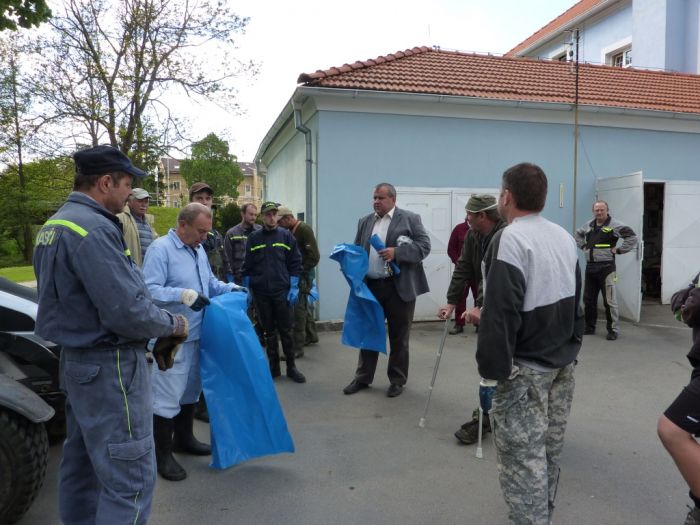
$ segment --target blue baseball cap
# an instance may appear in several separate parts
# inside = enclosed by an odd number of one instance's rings
[[[73,157],[76,167],[76,171],[86,175],[99,175],[121,171],[139,178],[145,177],[146,173],[140,169],[135,167],[129,158],[119,150],[111,146],[104,145],[94,147],[81,150],[74,153]]]

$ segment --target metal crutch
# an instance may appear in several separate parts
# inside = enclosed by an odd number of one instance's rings
[[[475,457],[481,459],[483,458],[482,443],[482,439],[483,431],[482,427],[483,423],[483,409],[481,405],[481,400],[480,398],[479,411],[479,418],[478,425],[479,423],[478,433],[478,441],[476,450]],[[487,380],[482,378],[479,383],[480,387],[491,387],[496,386],[496,382],[491,380]]]
[[[475,455],[476,458],[481,459],[483,458],[482,443],[482,432],[483,414],[483,410],[480,404],[479,409],[478,432],[478,442]]]
[[[436,356],[436,361],[434,367],[431,383],[430,383],[428,396],[423,415],[420,419],[418,426],[421,428],[425,428],[425,421],[430,404],[431,397],[439,366],[441,357],[448,332],[449,316],[445,321],[445,323],[441,340]]]

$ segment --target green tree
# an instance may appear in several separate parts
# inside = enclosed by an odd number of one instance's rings
[[[215,215],[215,226],[217,230],[223,233],[227,232],[232,227],[240,223],[241,221],[240,208],[235,201],[233,201],[226,205],[218,208]]]
[[[15,230],[14,236],[21,236],[17,243],[23,247],[23,256],[27,261],[31,256],[31,224],[28,220],[26,206],[28,199],[28,192],[24,164],[25,144],[28,138],[30,126],[26,117],[31,101],[28,91],[21,83],[21,74],[19,66],[19,59],[20,49],[16,40],[8,41],[2,39],[0,43],[0,163],[15,166],[15,171],[12,176],[14,203],[18,215],[12,220],[12,225]]]
[[[41,224],[58,209],[71,191],[74,177],[74,165],[71,157],[58,157],[51,159],[44,159],[24,164],[24,189],[18,185],[18,165],[11,165],[0,174],[0,230],[3,237],[14,239],[26,262],[31,261],[33,242],[32,228]],[[28,229],[30,236],[24,235]]]
[[[217,137],[213,132],[203,139],[192,144],[191,151],[191,158],[184,160],[180,163],[180,172],[189,187],[196,182],[206,182],[212,189],[217,200],[226,195],[234,200],[238,195],[237,188],[244,178],[242,171],[237,162],[236,156],[229,153],[229,147],[228,143]]]
[[[45,0],[0,0],[0,31],[7,30],[17,30],[18,26],[24,28],[30,28],[48,20],[52,14]]]
[[[45,121],[74,131],[78,137],[75,141],[93,145],[108,143],[132,157],[139,167],[149,170],[150,166],[141,164],[154,153],[159,156],[185,137],[181,120],[168,104],[167,95],[180,94],[195,98],[201,97],[233,107],[236,90],[232,80],[241,74],[255,71],[255,66],[234,61],[234,37],[245,30],[249,19],[238,16],[221,0],[128,0],[120,2],[105,0],[64,0],[63,10],[49,21],[54,32],[41,38],[37,60],[39,65],[33,78],[34,93],[45,105]],[[204,48],[209,56],[215,56],[216,60],[203,60]]]

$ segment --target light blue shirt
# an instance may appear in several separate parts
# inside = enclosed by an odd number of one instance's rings
[[[166,307],[170,313],[186,315],[189,322],[189,335],[187,341],[194,341],[199,339],[204,310],[195,312],[181,302],[182,292],[186,289],[193,289],[199,294],[209,298],[229,292],[233,289],[234,284],[220,282],[212,273],[206,253],[200,243],[195,250],[184,244],[177,235],[175,229],[170,229],[167,235],[154,240],[147,252],[142,269],[146,284],[156,304]]]

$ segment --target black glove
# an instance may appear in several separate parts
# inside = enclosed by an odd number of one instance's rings
[[[158,338],[155,343],[152,352],[153,356],[157,363],[160,370],[165,371],[173,367],[175,357],[181,345],[188,338],[188,323],[187,318],[182,315],[176,315],[174,318],[174,331],[172,335]]]

